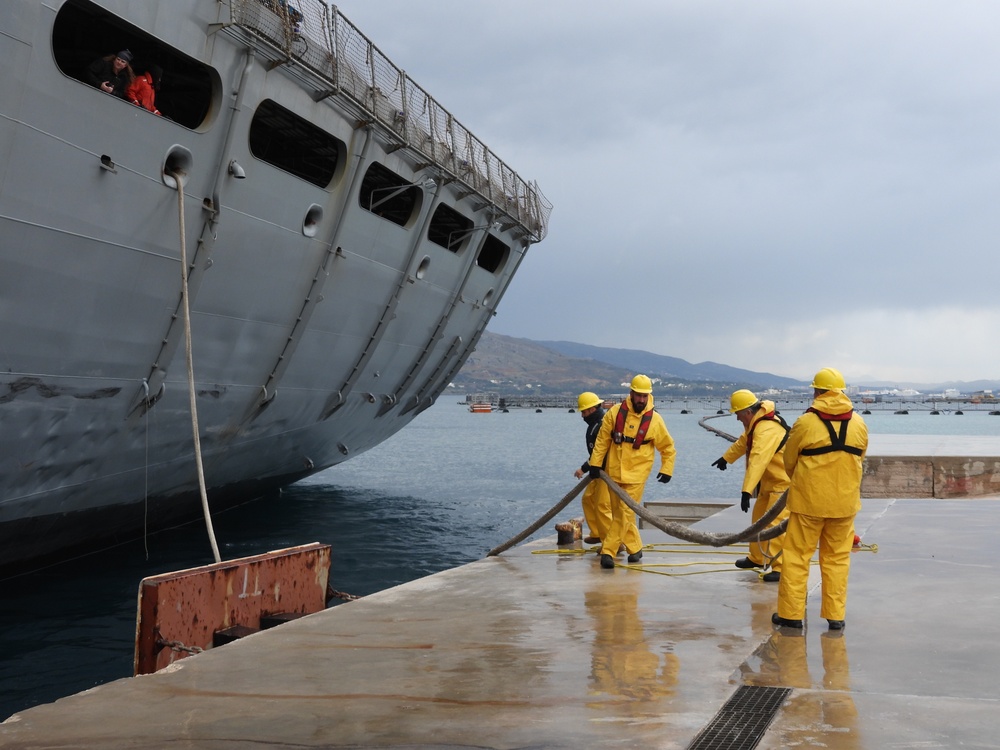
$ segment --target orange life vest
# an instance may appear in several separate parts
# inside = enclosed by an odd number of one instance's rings
[[[624,399],[616,416],[615,426],[612,435],[612,440],[616,445],[620,445],[623,441],[632,443],[633,449],[639,449],[644,441],[650,425],[653,412],[652,408],[641,414],[640,423],[637,433],[634,437],[624,437],[625,422],[628,414],[628,399]]]

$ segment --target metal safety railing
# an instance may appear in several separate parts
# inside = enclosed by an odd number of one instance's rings
[[[531,242],[540,242],[546,235],[552,206],[540,191],[536,183],[525,181],[429,94],[397,67],[335,7],[318,0],[230,0],[231,22],[284,54],[291,64],[301,64],[330,84],[330,92],[349,98],[404,145],[416,150],[455,180],[496,207],[505,216],[524,229]]]

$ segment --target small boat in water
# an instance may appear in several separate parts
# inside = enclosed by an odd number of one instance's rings
[[[6,65],[0,88],[0,316],[4,332],[0,386],[0,572],[7,573],[122,541],[200,515],[191,403],[195,403],[205,480],[212,510],[229,507],[353,457],[387,439],[435,401],[473,351],[528,248],[544,238],[551,207],[535,184],[524,180],[398,67],[333,6],[311,0],[172,0],[155,4],[121,0],[5,0],[0,9],[0,45]],[[87,70],[128,50],[128,75],[157,71],[156,113],[97,87]]]
[[[469,411],[473,413],[490,413],[494,410],[492,404],[488,403],[472,403],[469,407]]]

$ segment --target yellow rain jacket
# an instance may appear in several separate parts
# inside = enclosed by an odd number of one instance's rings
[[[868,444],[867,426],[857,413],[853,413],[848,420],[825,420],[815,413],[807,410],[793,425],[784,450],[784,465],[791,482],[787,502],[788,511],[823,518],[843,518],[855,515],[861,509],[860,490],[863,468],[863,460]],[[814,398],[811,408],[828,415],[841,416],[852,412],[853,404],[847,395],[840,391],[827,391]],[[831,436],[831,428],[837,442],[845,423],[844,446],[855,453],[831,448],[835,441]]]
[[[746,470],[741,491],[754,495],[759,483],[760,487],[759,496],[766,497],[773,493],[782,493],[789,486],[789,479],[785,469],[783,457],[779,449],[787,434],[784,426],[775,419],[764,419],[766,415],[774,412],[775,406],[772,401],[761,401],[761,408],[756,413],[748,428],[744,432],[723,455],[727,463],[734,463],[742,456],[746,456]],[[747,453],[747,436],[752,431],[753,437],[751,448]]]
[[[606,412],[589,461],[591,466],[602,466],[607,456],[606,472],[618,484],[644,484],[652,471],[655,452],[660,452],[661,464],[659,471],[672,476],[676,454],[674,443],[661,416],[653,410],[655,401],[650,394],[644,413],[638,414],[629,409],[623,432],[626,440],[619,445],[614,444],[611,437],[622,403],[616,404]],[[638,449],[634,449],[631,440],[637,434],[642,415],[653,411],[646,437]]]

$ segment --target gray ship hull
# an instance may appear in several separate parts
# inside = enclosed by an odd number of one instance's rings
[[[7,66],[0,88],[0,572],[19,570],[196,516],[200,511],[188,384],[181,255],[187,258],[191,359],[205,479],[212,509],[238,503],[355,456],[391,436],[437,398],[474,348],[529,246],[543,238],[550,208],[535,186],[523,181],[390,62],[342,16],[315,0],[287,6],[277,0],[172,0],[168,3],[8,0],[0,11],[0,48]],[[158,101],[162,117],[87,83],[85,63],[127,46],[139,61],[167,62]]]

